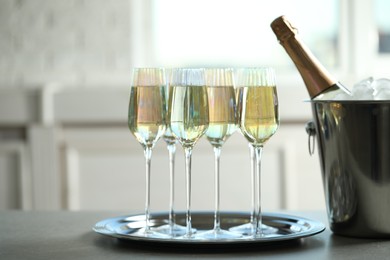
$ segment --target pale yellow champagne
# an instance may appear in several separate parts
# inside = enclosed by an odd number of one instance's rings
[[[166,124],[167,126],[163,136],[163,140],[165,141],[167,145],[172,145],[176,144],[176,139],[172,133],[171,129],[170,128],[170,109],[169,102],[167,102],[167,104],[166,109],[167,107],[166,116]],[[166,92],[166,93],[169,99],[169,92]]]
[[[239,127],[241,114],[242,108],[242,99],[243,91],[244,87],[236,87],[235,90],[236,109],[236,114],[238,125]]]
[[[214,146],[222,146],[229,136],[233,134],[237,128],[237,122],[235,92],[233,86],[226,86],[221,87],[208,87],[209,105],[209,126],[205,134],[210,143]]]
[[[184,148],[193,146],[206,131],[209,123],[208,99],[206,86],[171,86],[170,97],[170,128],[173,134]]]
[[[167,126],[163,136],[163,140],[165,141],[167,145],[172,145],[176,144],[176,139],[172,133],[171,129],[170,128],[170,110],[169,102],[167,102],[166,120],[166,122]],[[170,88],[168,85],[166,89],[166,94],[167,98],[169,98]]]
[[[276,86],[256,86],[254,87],[246,87],[243,89],[242,110],[240,121],[240,127],[243,134],[252,145],[257,146],[262,146],[276,131],[279,125],[278,101],[277,97]]]
[[[165,144],[172,145],[176,143],[176,139],[173,135],[172,132],[169,127],[167,127],[164,133],[163,138],[163,140],[167,143]]]
[[[164,133],[166,126],[166,119],[165,86],[133,86],[130,91],[130,95],[128,119],[128,125],[130,130],[139,142],[146,147],[153,147],[156,142]]]

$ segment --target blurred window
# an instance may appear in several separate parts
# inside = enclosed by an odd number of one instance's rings
[[[241,66],[273,66],[279,69],[291,70],[293,66],[285,51],[279,44],[270,27],[270,23],[280,15],[286,15],[298,29],[302,38],[324,65],[331,69],[336,68],[339,64],[338,56],[339,0],[298,0],[294,1],[278,0],[268,1],[246,0],[153,0],[153,45],[155,57],[158,64],[162,66],[230,66],[234,67]]]
[[[377,28],[378,36],[378,52],[381,53],[390,53],[390,18],[389,14],[390,8],[390,1],[388,0],[375,0],[374,8],[375,12],[375,20]]]

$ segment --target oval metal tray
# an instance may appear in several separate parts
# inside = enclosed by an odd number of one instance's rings
[[[145,216],[142,214],[116,217],[103,220],[97,223],[93,228],[94,232],[116,238],[133,241],[167,243],[171,244],[194,245],[220,245],[264,243],[280,242],[299,239],[317,234],[325,230],[325,226],[320,222],[301,217],[278,213],[263,213],[262,218],[263,224],[276,229],[273,235],[260,237],[245,236],[233,239],[213,239],[203,240],[186,238],[182,237],[178,238],[172,237],[152,237],[144,236],[138,231],[144,227],[145,223]],[[221,212],[221,228],[226,229],[243,224],[248,223],[250,214],[242,212]],[[192,226],[199,232],[206,231],[212,229],[213,223],[214,212],[192,212]],[[150,222],[153,227],[157,227],[168,223],[168,212],[152,213]],[[185,212],[178,212],[176,215],[176,223],[180,225],[185,225]]]

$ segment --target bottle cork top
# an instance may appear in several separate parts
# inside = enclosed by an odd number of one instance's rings
[[[277,38],[279,42],[283,42],[285,40],[298,33],[298,30],[289,22],[285,16],[281,16],[277,18],[271,23],[271,27],[277,37]]]

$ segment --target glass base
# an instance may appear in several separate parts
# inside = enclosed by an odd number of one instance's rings
[[[218,230],[212,229],[214,230],[211,230],[199,233],[196,235],[196,239],[211,240],[225,240],[241,238],[242,236],[241,234],[233,232],[227,231],[229,230],[217,229]]]
[[[185,226],[177,225],[179,224],[169,225],[171,224],[167,224],[151,229],[155,232],[156,232],[173,237],[183,236],[186,235],[187,229]],[[192,234],[196,233],[196,229],[193,228],[192,230]]]
[[[144,228],[140,228],[142,229],[137,230],[137,232],[131,234],[134,236],[143,237],[151,238],[166,239],[170,238],[170,236],[159,232],[157,232],[151,229],[147,230]]]
[[[229,231],[235,233],[240,234],[244,236],[251,236],[255,235],[252,224],[250,223],[246,223],[248,224],[245,224],[229,228]],[[263,236],[271,236],[277,233],[278,231],[278,229],[273,227],[268,226],[264,224],[262,224],[261,227],[261,233],[259,233]]]

